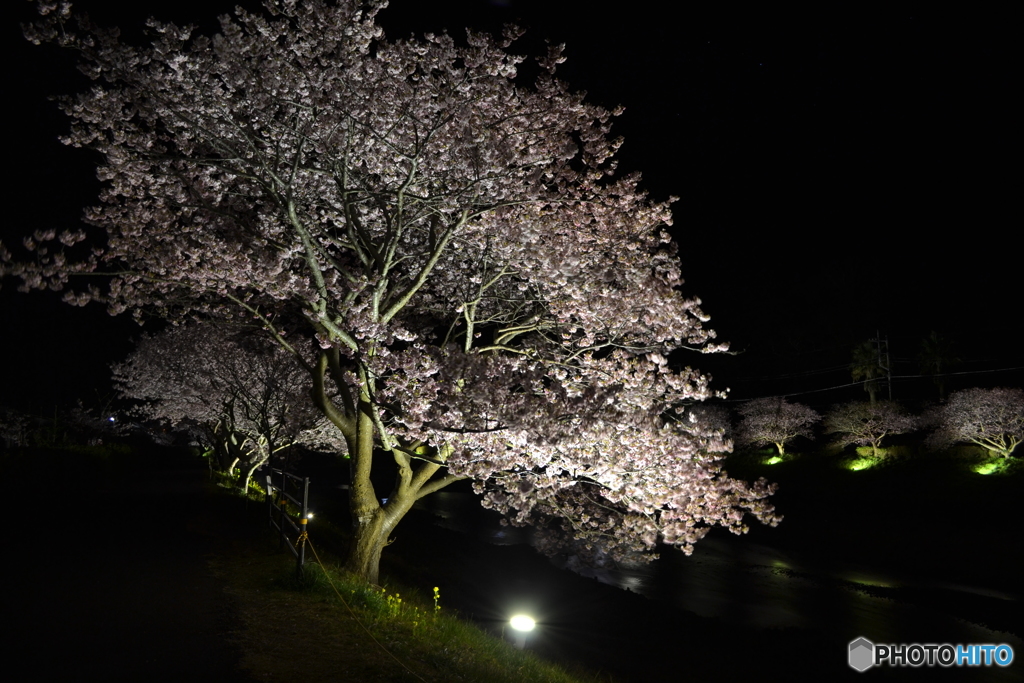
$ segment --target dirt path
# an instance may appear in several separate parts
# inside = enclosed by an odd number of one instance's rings
[[[259,533],[219,497],[209,496],[202,469],[139,473],[118,484],[93,483],[83,487],[40,486],[34,505],[25,494],[15,495],[14,518],[8,518],[8,545],[2,606],[9,635],[4,639],[10,653],[32,668],[36,680],[109,681],[217,680],[228,683],[254,681],[238,669],[239,653],[230,641],[240,622],[222,583],[210,573],[209,555],[230,527],[233,534]]]

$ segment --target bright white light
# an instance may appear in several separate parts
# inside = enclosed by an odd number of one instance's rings
[[[306,517],[308,518],[306,519],[311,519],[314,517],[314,513],[312,511],[308,511]]]
[[[529,616],[523,615],[514,615],[510,621],[510,625],[515,629],[519,631],[532,631],[535,627],[535,620]]]

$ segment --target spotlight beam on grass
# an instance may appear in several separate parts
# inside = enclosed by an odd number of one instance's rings
[[[974,467],[974,471],[979,474],[986,475],[994,473],[1002,469],[1005,464],[999,461],[990,460]]]
[[[847,462],[846,467],[851,470],[858,471],[870,468],[877,464],[878,460],[868,457],[861,457]]]

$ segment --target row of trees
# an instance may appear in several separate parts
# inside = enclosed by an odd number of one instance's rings
[[[271,455],[298,443],[317,449],[339,450],[344,445],[309,399],[303,367],[280,347],[249,331],[206,324],[189,324],[143,338],[132,356],[112,369],[121,397],[137,401],[134,415],[186,429],[216,455],[220,468],[232,474],[238,464],[244,468],[240,481],[245,490],[253,471],[270,460]],[[782,457],[788,444],[798,437],[814,439],[817,424],[841,446],[868,445],[877,458],[885,437],[921,430],[930,430],[929,445],[937,448],[956,443],[973,443],[1000,457],[1009,457],[1024,438],[1024,393],[1019,389],[974,389],[955,392],[946,404],[917,417],[898,404],[890,401],[844,403],[821,415],[809,407],[780,397],[757,399],[741,405],[734,437],[739,445],[773,445]],[[724,436],[734,436],[725,411],[710,405],[692,406],[681,423],[706,441],[701,448],[710,452],[725,451]]]
[[[786,444],[798,437],[814,439],[814,426],[821,421],[825,434],[836,435],[837,442],[843,446],[856,445],[871,446],[873,454],[877,458],[883,440],[888,436],[926,429],[932,431],[927,443],[937,448],[957,443],[971,443],[982,447],[994,455],[1005,458],[1009,457],[1024,439],[1024,390],[1013,388],[980,389],[974,388],[952,393],[947,403],[921,416],[914,416],[897,403],[889,401],[851,402],[834,407],[823,417],[805,405],[789,402],[782,398],[767,398],[750,401],[738,409],[740,417],[735,436],[737,443],[749,445],[775,445],[780,456],[784,456]]]
[[[689,406],[713,395],[707,376],[668,357],[682,350],[721,351],[696,298],[684,297],[669,203],[651,201],[639,187],[639,176],[616,174],[619,139],[610,134],[615,112],[588,103],[557,77],[563,49],[554,45],[522,74],[523,57],[508,51],[520,32],[512,27],[499,37],[469,33],[463,45],[446,34],[387,41],[376,21],[380,0],[267,0],[264,15],[237,9],[212,37],[156,19],[149,22],[152,43],[134,47],[60,3],[39,2],[42,20],[25,29],[27,39],[73,49],[92,88],[60,102],[72,125],[65,143],[95,151],[103,184],[99,205],[86,211],[87,230],[40,229],[24,237],[22,255],[0,243],[0,275],[20,278],[22,289],[56,289],[74,306],[99,301],[113,314],[128,311],[181,325],[194,320],[256,332],[264,341],[244,343],[271,366],[287,355],[307,397],[253,395],[223,381],[252,367],[235,341],[195,367],[196,386],[162,409],[170,420],[208,404],[214,415],[204,428],[226,439],[224,459],[254,462],[294,439],[308,400],[351,461],[354,537],[347,568],[376,583],[379,557],[393,530],[416,501],[459,480],[472,479],[486,506],[587,549],[599,546],[614,557],[652,549],[660,541],[688,550],[714,524],[742,533],[748,517],[776,524],[766,481],[749,484],[726,477],[717,461],[727,447],[720,434],[683,419]],[[185,360],[195,341],[140,355],[117,372],[127,394],[166,401],[156,384],[191,370]],[[398,469],[389,495],[375,491],[370,472],[384,458]]]

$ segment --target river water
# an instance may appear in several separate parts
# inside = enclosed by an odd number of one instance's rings
[[[530,545],[530,530],[503,526],[498,516],[482,509],[472,493],[440,492],[421,501],[411,515],[456,535],[447,542],[463,546],[460,558],[442,566],[435,575],[452,587],[450,600],[462,611],[497,630],[503,629],[502,608],[489,593],[504,594],[503,600],[513,610],[519,604],[548,614],[553,628],[545,635],[543,622],[537,634],[531,634],[532,646],[546,654],[599,665],[620,677],[636,673],[636,680],[649,679],[644,670],[661,673],[672,667],[645,669],[630,660],[617,667],[613,654],[574,646],[572,637],[561,637],[577,629],[581,639],[592,643],[602,639],[602,629],[611,634],[609,643],[620,642],[624,658],[629,639],[621,634],[648,629],[652,636],[640,637],[641,643],[679,628],[681,639],[701,622],[742,639],[800,643],[803,648],[824,647],[834,651],[818,653],[806,660],[817,666],[831,658],[830,677],[854,672],[846,666],[843,645],[861,636],[875,643],[1009,644],[1024,659],[1024,644],[1017,626],[1021,614],[1019,596],[982,585],[973,585],[943,579],[941,570],[926,578],[902,575],[892,567],[832,563],[814,552],[778,548],[715,529],[696,545],[692,556],[668,548],[656,562],[634,568],[587,569],[572,566],[572,560],[530,562],[519,553]],[[964,680],[1023,680],[1024,663],[1016,661],[1008,667],[875,669],[869,673]],[[607,593],[586,597],[588,582],[582,583],[582,596],[567,597],[576,590],[565,578],[568,567],[577,579],[589,580],[646,598],[646,607],[621,602],[622,608],[589,612],[588,602],[621,603]],[[570,616],[544,600],[573,605]],[[553,584],[567,586],[554,595],[545,588]],[[615,609],[632,610],[630,616],[617,616]]]

